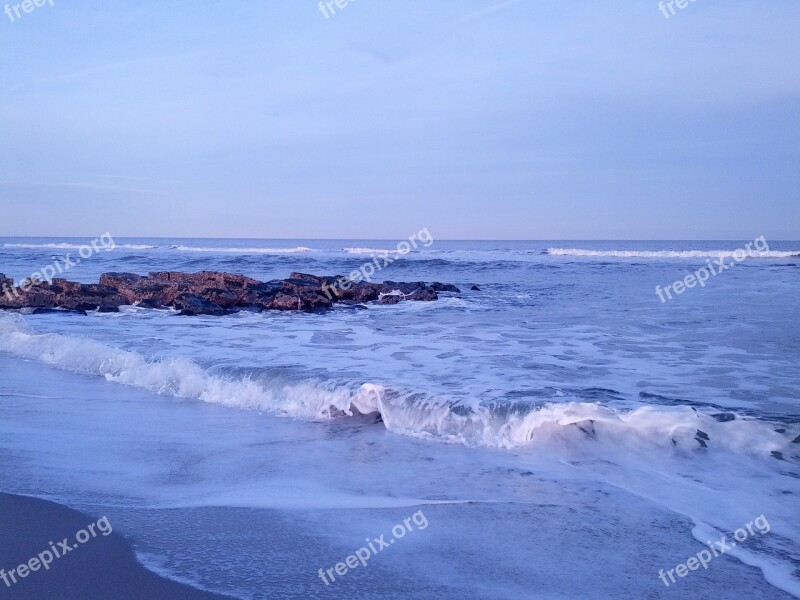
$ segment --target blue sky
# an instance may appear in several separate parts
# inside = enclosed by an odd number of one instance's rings
[[[315,0],[192,2],[53,0],[14,20],[0,15],[0,235],[95,236],[108,230],[116,236],[312,237],[401,239],[426,226],[440,239],[755,239],[799,239],[800,232],[800,3],[787,0],[756,2],[696,0],[666,19],[654,1],[468,0],[355,0],[326,19]]]

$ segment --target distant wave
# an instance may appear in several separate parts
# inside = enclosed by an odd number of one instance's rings
[[[536,444],[567,446],[583,442],[658,447],[670,452],[677,448],[689,451],[705,448],[769,456],[771,452],[781,452],[792,458],[796,453],[792,439],[799,432],[788,426],[780,433],[769,423],[731,414],[729,419],[716,419],[712,413],[686,405],[670,406],[646,404],[632,410],[616,409],[596,403],[579,401],[533,405],[509,403],[467,406],[412,390],[392,389],[373,382],[337,381],[310,378],[298,381],[238,373],[218,374],[205,369],[190,359],[179,357],[150,360],[136,352],[121,349],[88,339],[60,334],[40,334],[32,332],[20,315],[0,315],[0,351],[44,363],[63,370],[102,377],[109,381],[145,389],[159,394],[190,398],[242,409],[263,410],[286,416],[315,419],[329,419],[369,414],[378,415],[386,428],[395,433],[472,446],[515,448]]]
[[[191,252],[222,253],[255,254],[284,254],[308,252],[312,250],[307,247],[277,248],[249,247],[197,247],[189,246],[175,245],[170,248],[177,251]]]
[[[638,250],[592,250],[568,248],[548,248],[546,253],[553,256],[595,257],[616,258],[681,258],[685,259],[702,258],[730,258],[734,256],[736,250],[687,250],[683,251],[665,250],[652,251]],[[747,258],[783,258],[800,257],[800,249],[791,251],[769,251],[759,252],[755,251]]]
[[[9,248],[24,248],[63,249],[78,249],[91,244],[59,243],[35,244],[23,243],[5,243],[1,246]],[[126,244],[116,244],[116,248],[119,248],[135,250],[144,250],[157,248],[156,246],[148,245]]]
[[[399,250],[395,249],[381,249],[377,248],[355,247],[350,247],[341,249],[346,253],[351,254],[377,254],[379,253],[402,254]]]

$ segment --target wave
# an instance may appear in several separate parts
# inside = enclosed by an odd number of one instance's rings
[[[675,258],[688,259],[701,258],[705,259],[712,258],[733,258],[735,254],[741,255],[742,251],[716,250],[687,250],[683,251],[665,250],[650,251],[640,250],[591,250],[571,248],[548,248],[546,252],[552,256],[598,257],[617,258]],[[800,257],[800,249],[791,251],[754,251],[746,255],[749,258],[785,258]]]
[[[28,243],[5,243],[1,246],[8,248],[28,248],[33,249],[37,248],[48,249],[79,249],[90,244],[60,243],[32,244]],[[119,248],[135,250],[155,249],[157,246],[138,244],[116,244],[114,248]],[[109,248],[103,248],[104,249],[111,249]]]
[[[780,433],[770,423],[735,415],[723,419],[690,406],[644,405],[634,409],[617,409],[591,402],[574,402],[533,404],[516,402],[469,406],[413,391],[388,388],[378,383],[338,381],[309,378],[297,381],[264,373],[238,373],[219,374],[181,356],[151,361],[139,354],[88,339],[53,333],[41,334],[31,331],[21,315],[1,315],[0,320],[0,351],[72,372],[103,377],[109,381],[145,389],[160,394],[194,399],[241,409],[261,410],[284,416],[323,420],[362,415],[378,415],[386,428],[395,433],[453,443],[496,448],[518,448],[543,443],[547,446],[597,442],[615,445],[651,446],[689,451],[720,448],[741,453],[796,458],[798,446],[791,441],[800,431],[800,427],[782,427]]]
[[[177,245],[169,247],[174,250],[189,252],[224,253],[253,254],[285,254],[309,252],[312,250],[308,247],[276,248],[248,247],[197,247]]]
[[[385,253],[394,254],[405,254],[397,249],[382,249],[378,248],[356,247],[347,247],[342,249],[345,253],[352,254],[381,254]]]

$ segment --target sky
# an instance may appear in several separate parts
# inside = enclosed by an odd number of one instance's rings
[[[345,7],[321,10],[317,0],[188,1],[48,0],[28,13],[0,2],[0,76],[0,236],[123,236],[402,239],[426,226],[439,239],[756,239],[800,239],[800,8],[796,0],[762,2],[695,0],[665,16],[652,0],[351,0]]]

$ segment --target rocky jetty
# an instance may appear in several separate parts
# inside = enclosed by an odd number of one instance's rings
[[[0,274],[0,309],[32,309],[39,312],[58,309],[82,312],[97,310],[104,312],[117,312],[120,306],[131,305],[152,308],[172,308],[184,315],[222,315],[241,310],[319,311],[328,309],[337,303],[357,303],[376,302],[392,304],[404,301],[437,301],[439,292],[460,292],[457,287],[449,284],[416,282],[391,282],[375,283],[331,276],[317,276],[293,272],[288,279],[263,282],[245,276],[221,272],[204,271],[198,273],[154,272],[144,276],[131,273],[106,273],[101,276],[98,284],[85,284],[59,279],[24,284],[16,288],[13,281]]]

